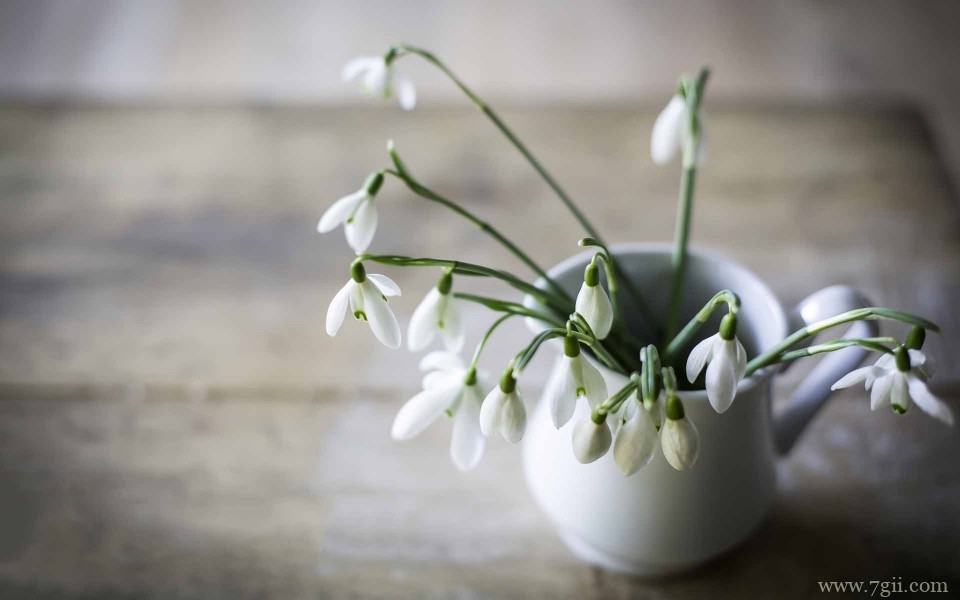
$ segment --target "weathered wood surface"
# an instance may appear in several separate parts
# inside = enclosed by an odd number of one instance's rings
[[[345,280],[349,253],[340,232],[318,237],[315,221],[333,199],[357,187],[369,170],[386,164],[383,140],[392,136],[422,181],[473,206],[548,265],[575,251],[579,231],[532,172],[474,112],[244,108],[45,108],[6,106],[0,117],[0,596],[317,597],[364,595],[412,597],[582,597],[819,596],[815,581],[840,577],[960,580],[958,434],[916,413],[901,419],[868,411],[862,393],[850,392],[831,404],[780,471],[782,493],[768,522],[742,549],[683,578],[648,583],[577,564],[533,505],[523,485],[517,448],[493,442],[477,472],[461,476],[447,460],[448,427],[437,426],[416,441],[397,445],[387,435],[393,413],[417,385],[416,356],[386,350],[351,322],[334,341],[322,331],[327,301]],[[767,279],[788,304],[827,284],[850,282],[883,304],[923,312],[941,323],[946,334],[929,342],[942,367],[936,381],[944,396],[959,401],[960,232],[954,201],[921,120],[908,110],[713,109],[710,162],[700,180],[694,240],[743,262]],[[552,109],[504,112],[612,241],[669,239],[677,180],[675,169],[654,168],[646,157],[652,111]],[[381,228],[373,250],[515,265],[480,233],[389,182],[380,196]],[[437,272],[391,271],[406,293],[395,303],[403,323]],[[487,357],[491,369],[525,337],[519,327],[494,339]],[[470,309],[473,338],[490,317]]]

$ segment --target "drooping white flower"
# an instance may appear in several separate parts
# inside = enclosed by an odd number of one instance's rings
[[[689,131],[688,111],[685,99],[677,93],[670,100],[666,106],[657,117],[651,135],[651,157],[656,164],[667,164],[683,146]],[[706,152],[706,135],[701,110],[698,116],[698,124],[700,136],[695,164],[699,165],[703,163]]]
[[[692,383],[703,369],[704,365],[708,363],[706,377],[706,390],[710,404],[719,413],[725,412],[732,404],[736,395],[738,383],[744,376],[747,360],[745,349],[733,333],[729,334],[730,339],[726,339],[719,333],[702,341],[693,348],[686,363],[686,373],[688,380]],[[726,315],[725,320],[732,315]],[[722,331],[725,325],[721,325]]]
[[[452,275],[444,272],[436,286],[429,291],[413,313],[408,330],[408,348],[412,351],[418,351],[427,347],[437,335],[441,337],[447,350],[458,353],[462,348],[465,337],[458,300],[451,295]]]
[[[372,241],[377,229],[378,218],[374,198],[383,182],[383,174],[375,173],[368,178],[363,187],[357,191],[341,198],[332,204],[321,217],[317,227],[318,233],[328,233],[343,223],[345,236],[350,247],[358,254],[365,252]]]
[[[623,412],[628,415],[616,435],[614,446],[614,461],[623,473],[628,476],[649,464],[655,453],[658,441],[658,434],[654,420],[647,409],[642,406],[636,398],[629,398],[623,406],[632,405],[632,409]]]
[[[388,276],[377,274],[366,274],[361,264],[357,263],[351,267],[351,279],[339,290],[330,303],[326,316],[326,330],[329,336],[335,336],[339,330],[346,314],[348,306],[356,319],[368,322],[372,331],[379,341],[390,348],[399,348],[401,341],[401,333],[397,319],[388,305],[386,298],[392,296],[400,296],[400,289]]]
[[[420,364],[421,370],[429,371],[424,379],[424,390],[406,402],[395,417],[391,432],[393,438],[397,440],[407,440],[419,434],[445,412],[453,418],[454,422],[450,448],[450,457],[455,466],[462,471],[472,470],[479,462],[485,449],[485,439],[480,429],[479,414],[483,394],[476,371],[469,377],[468,369],[456,354],[444,352],[436,352],[426,355]]]
[[[587,464],[595,461],[607,453],[612,443],[612,435],[610,429],[605,420],[598,424],[589,416],[575,425],[572,436],[573,453],[579,462]]]
[[[599,276],[598,267],[591,262],[586,268],[583,283],[576,299],[576,311],[583,316],[598,339],[604,339],[610,332],[614,316],[610,300],[606,292],[599,283]]]
[[[905,413],[914,401],[922,411],[948,425],[953,425],[954,417],[949,406],[929,391],[926,381],[933,372],[933,363],[919,350],[910,350],[903,353],[902,364],[898,366],[896,355],[886,354],[872,366],[855,369],[833,384],[832,390],[849,387],[864,380],[867,389],[871,391],[871,409],[876,410],[887,403],[898,413]]]
[[[564,356],[558,359],[544,392],[543,400],[548,403],[553,424],[558,429],[568,423],[576,409],[576,403],[579,398],[586,398],[591,409],[607,399],[607,388],[605,380],[596,367],[581,355],[578,341],[572,335],[564,339]]]
[[[344,67],[342,73],[343,80],[347,82],[355,80],[359,78],[362,91],[370,96],[380,96],[387,99],[395,94],[403,110],[412,110],[416,104],[416,91],[413,82],[384,57],[358,57],[348,62]]]
[[[480,427],[485,436],[490,436],[498,432],[508,441],[514,443],[521,441],[525,431],[526,423],[526,412],[520,392],[516,387],[516,380],[509,374],[505,373],[499,384],[492,389],[484,400],[480,410]]]
[[[668,397],[666,407],[666,418],[660,429],[660,440],[663,453],[668,463],[676,470],[686,470],[694,467],[699,455],[699,434],[694,424],[686,417],[679,399],[675,397]]]

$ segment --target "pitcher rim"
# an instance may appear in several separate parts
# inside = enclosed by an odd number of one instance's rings
[[[788,322],[782,303],[766,282],[754,272],[739,262],[713,250],[709,250],[698,247],[688,248],[688,255],[712,261],[720,262],[739,271],[753,280],[759,290],[766,296],[765,301],[777,321],[775,325],[779,330],[780,338],[787,336]],[[609,250],[615,255],[624,251],[637,254],[672,254],[673,245],[665,242],[625,242],[610,245]],[[554,277],[584,263],[593,255],[594,251],[587,250],[568,257],[546,270],[549,276]],[[769,380],[777,370],[776,364],[758,370],[750,376],[741,380],[738,385],[738,393],[744,393]],[[707,401],[706,390],[682,390],[677,395],[682,399]],[[542,323],[534,319],[525,319],[528,328],[535,334],[546,328]],[[531,295],[525,295],[523,305],[532,309],[539,304]],[[541,288],[546,288],[546,281],[541,276],[533,284]],[[609,370],[601,365],[596,365],[602,370],[622,377],[622,375]]]

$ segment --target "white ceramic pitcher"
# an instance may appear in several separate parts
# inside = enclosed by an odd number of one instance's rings
[[[588,410],[582,400],[573,419],[560,430],[555,429],[543,402],[535,408],[524,440],[523,457],[527,481],[533,495],[572,551],[584,560],[611,569],[652,577],[686,570],[719,555],[745,539],[761,523],[775,495],[775,459],[790,448],[802,430],[830,394],[830,385],[858,364],[867,352],[852,347],[826,356],[795,391],[783,413],[771,418],[771,382],[780,366],[767,367],[741,382],[733,406],[720,416],[711,408],[704,391],[680,392],[686,413],[699,429],[701,444],[699,461],[691,470],[680,472],[670,467],[659,450],[650,464],[626,478],[613,463],[612,452],[590,465],[579,464],[572,452],[571,433],[575,423],[586,416]],[[738,337],[746,347],[750,358],[779,342],[792,331],[808,323],[870,304],[859,293],[846,286],[828,287],[808,297],[788,315],[764,281],[739,264],[708,252],[692,251],[688,258],[684,313],[687,319],[720,289],[730,289],[741,297]],[[669,287],[671,246],[660,244],[629,244],[611,247],[621,267],[644,294],[656,314],[665,314],[666,291]],[[592,252],[570,258],[549,271],[549,275],[575,296]],[[846,335],[863,337],[876,336],[876,323],[860,320]],[[626,384],[627,379],[600,366],[611,393]],[[717,331],[718,318],[701,328],[700,339]],[[637,315],[625,315],[628,325]],[[528,296],[527,306],[537,304]],[[624,304],[630,300],[620,291]]]

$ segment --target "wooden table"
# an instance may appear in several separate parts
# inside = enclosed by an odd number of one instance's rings
[[[738,550],[686,576],[660,581],[638,580],[582,565],[567,551],[525,491],[517,448],[493,441],[477,471],[460,475],[447,460],[448,424],[403,445],[388,438],[393,414],[417,386],[416,355],[386,350],[351,322],[334,341],[323,333],[325,305],[346,279],[350,254],[340,233],[316,236],[315,221],[332,200],[356,188],[368,171],[387,164],[383,141],[391,136],[421,181],[468,204],[517,240],[545,265],[575,252],[579,231],[547,189],[480,116],[466,109],[418,110],[244,107],[134,108],[6,105],[0,116],[0,596],[81,597],[651,597],[820,597],[817,581],[836,579],[941,580],[960,590],[960,436],[914,410],[904,418],[869,411],[862,391],[839,394],[779,469],[781,495],[761,531]],[[789,305],[828,283],[852,283],[882,304],[924,313],[940,323],[945,335],[928,342],[941,367],[934,388],[960,411],[960,240],[956,204],[921,119],[907,108],[732,107],[712,109],[710,161],[700,180],[693,239],[743,262],[766,278]],[[503,111],[611,241],[662,240],[671,236],[677,172],[652,166],[646,150],[654,112],[628,108]],[[381,195],[377,252],[460,258],[523,270],[479,232],[388,181]],[[437,271],[392,271],[406,293],[394,303],[403,324]],[[520,327],[494,339],[486,358],[492,370],[525,340]],[[548,364],[538,357],[526,387],[535,391]],[[471,340],[491,318],[471,307]],[[798,371],[777,386],[783,398],[801,375]]]

